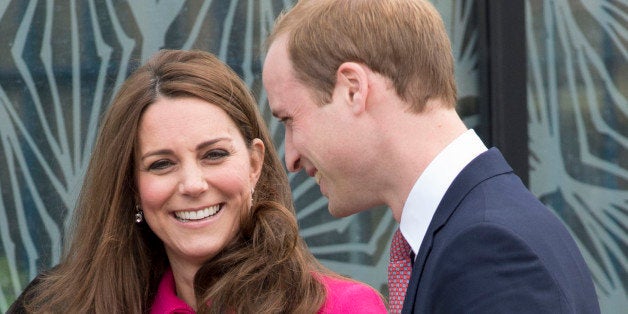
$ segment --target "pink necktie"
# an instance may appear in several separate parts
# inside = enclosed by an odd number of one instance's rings
[[[388,271],[389,303],[390,313],[400,313],[402,309],[404,300],[412,269],[410,257],[411,248],[401,233],[399,229],[393,235],[390,251],[390,259]]]

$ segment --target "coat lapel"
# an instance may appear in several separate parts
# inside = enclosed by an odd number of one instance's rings
[[[424,268],[427,259],[432,248],[434,236],[439,229],[443,227],[468,192],[481,182],[494,176],[513,171],[497,148],[492,148],[477,157],[468,164],[454,180],[446,192],[437,209],[434,215],[419,249],[417,256],[414,263],[411,277],[404,302],[402,313],[410,313],[413,311],[415,298]]]

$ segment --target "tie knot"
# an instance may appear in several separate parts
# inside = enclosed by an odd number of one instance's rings
[[[400,231],[400,229],[397,229],[393,236],[391,244],[390,255],[390,260],[395,261],[408,260],[410,255],[411,248],[409,244],[404,237]]]

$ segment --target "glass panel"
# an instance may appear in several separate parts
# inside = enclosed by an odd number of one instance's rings
[[[601,0],[595,1],[552,1],[526,0],[526,22],[528,61],[528,94],[530,166],[530,189],[567,224],[579,245],[592,271],[603,313],[614,313],[628,308],[628,278],[626,274],[628,262],[628,143],[628,59],[628,3],[624,1]]]
[[[160,48],[202,49],[213,52],[236,70],[258,96],[261,109],[283,156],[283,128],[270,114],[261,81],[261,46],[278,13],[294,2],[286,0],[211,1],[18,1],[0,1],[0,79],[0,214],[0,311],[4,312],[30,280],[40,271],[58,263],[65,233],[89,158],[101,115],[111,100],[112,96],[130,72]],[[312,179],[300,173],[290,175],[302,235],[316,256],[332,269],[366,282],[385,292],[388,246],[395,224],[390,212],[384,208],[341,219],[332,218],[327,211],[327,202]],[[477,34],[473,1],[438,0],[434,2],[442,13],[452,37],[460,99],[460,110],[469,126],[482,128],[478,98]]]

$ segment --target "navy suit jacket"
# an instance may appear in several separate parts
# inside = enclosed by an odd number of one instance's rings
[[[446,192],[433,217],[415,260],[403,308],[403,313],[600,313],[599,306],[590,272],[575,242],[561,221],[540,202],[522,183],[497,149],[493,148],[479,156],[463,169]]]

